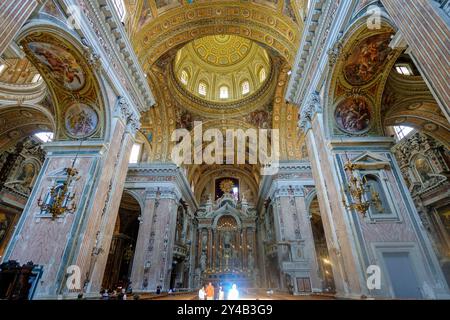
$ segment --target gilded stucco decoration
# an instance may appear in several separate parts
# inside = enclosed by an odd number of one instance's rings
[[[90,137],[101,139],[104,134],[104,113],[101,108],[103,104],[99,89],[99,85],[93,73],[93,69],[70,41],[49,33],[31,33],[21,39],[21,44],[28,58],[38,70],[45,81],[54,101],[53,105],[57,106],[55,111],[56,125],[56,138],[61,140]],[[73,112],[74,108],[84,112]]]
[[[280,130],[282,159],[298,159],[307,153],[302,150],[303,139],[298,131],[296,107],[285,102],[284,93],[288,80],[290,67],[295,56],[303,23],[296,14],[288,15],[282,12],[297,12],[301,6],[297,1],[262,2],[208,1],[189,4],[183,3],[179,6],[166,6],[167,10],[158,9],[153,1],[139,1],[134,4],[128,4],[130,14],[126,21],[127,29],[144,70],[157,103],[153,109],[143,114],[141,132],[145,136],[149,137],[153,153],[149,157],[148,161],[170,161],[171,148],[175,144],[169,140],[173,130],[177,128],[185,128],[192,130],[194,120],[206,122],[204,129],[213,123],[221,128],[235,127],[238,122],[246,124],[243,128],[275,128]],[[204,71],[217,68],[217,74],[221,72],[228,75],[230,70],[236,73],[225,81],[229,91],[229,99],[220,99],[220,84],[215,77],[207,78],[208,92],[215,95],[206,97],[198,95],[198,86],[202,78],[199,74],[202,67]],[[242,95],[242,80],[248,80],[251,89],[248,94]],[[265,70],[265,81],[260,81],[258,73],[263,66]],[[254,64],[250,63],[243,68],[238,68],[240,64],[244,65],[247,60],[259,60]],[[187,85],[181,81],[183,70],[187,75]]]
[[[246,98],[259,90],[265,83],[271,71],[269,56],[265,49],[248,39],[231,35],[215,35],[197,39],[189,43],[179,50],[176,56],[174,70],[177,80],[182,87],[197,98],[224,104]],[[206,90],[203,96],[199,91],[199,87],[202,83]],[[226,88],[226,97],[221,97],[221,88]],[[243,85],[248,85],[248,91],[243,91]]]
[[[341,49],[333,59],[334,70],[333,75],[330,79],[330,87],[325,103],[329,106],[325,116],[332,135],[384,135],[384,128],[381,118],[381,101],[386,81],[395,62],[401,53],[401,50],[389,48],[389,44],[394,31],[388,22],[383,21],[381,28],[374,30],[369,30],[362,20],[340,40]]]

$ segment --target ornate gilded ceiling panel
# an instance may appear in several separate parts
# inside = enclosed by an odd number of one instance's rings
[[[251,40],[233,35],[216,35],[205,37],[192,41],[178,51],[174,65],[174,72],[181,91],[185,90],[197,98],[207,101],[222,104],[218,109],[228,109],[237,107],[228,102],[247,99],[264,86],[270,75],[271,69],[271,64],[269,56],[265,50]]]

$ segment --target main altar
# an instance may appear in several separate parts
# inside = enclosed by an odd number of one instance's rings
[[[231,192],[231,187],[223,186],[223,195],[215,201],[210,198],[202,204],[197,214],[197,250],[196,273],[195,280],[198,285],[209,282],[226,286],[236,283],[240,288],[251,288],[256,287],[258,279],[256,237],[256,221],[257,217],[256,210],[253,205],[249,204],[245,198],[241,199]]]

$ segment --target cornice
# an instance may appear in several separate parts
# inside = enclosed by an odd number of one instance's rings
[[[209,101],[196,96],[183,87],[175,76],[173,68],[173,63],[170,63],[169,80],[170,78],[170,86],[181,101],[183,101],[186,108],[192,112],[206,116],[216,118],[221,117],[222,113],[226,113],[232,116],[239,116],[243,114],[247,114],[268,103],[272,98],[278,76],[278,72],[276,70],[277,64],[273,61],[271,61],[271,66],[269,75],[260,88],[259,88],[249,96],[236,101],[226,102]]]
[[[292,73],[293,75],[289,82],[285,97],[289,101],[294,104],[301,105],[306,94],[317,89],[318,83],[323,77],[323,70],[333,57],[338,47],[333,47],[339,41],[346,26],[352,17],[353,13],[352,8],[360,2],[356,0],[312,0],[311,8],[306,22],[301,44],[296,59]]]
[[[313,58],[317,59],[319,57],[312,57],[311,53],[313,48],[313,45],[319,35],[321,30],[320,26],[325,12],[325,5],[328,0],[312,0],[311,7],[306,20],[303,32],[301,43],[295,59],[294,66],[292,72],[293,75],[289,81],[286,93],[286,99],[294,103],[295,94],[299,88],[299,84],[304,75],[304,71],[309,60]]]
[[[291,195],[298,196],[304,196],[302,187],[306,185],[314,185],[314,182],[312,178],[311,166],[310,161],[285,161],[279,163],[279,169],[277,175],[268,176],[264,176],[261,185],[258,197],[257,209],[261,211],[265,200],[270,197],[271,198],[281,196],[287,196]],[[311,178],[300,178],[294,174],[304,174],[311,175]],[[294,193],[291,192],[292,190],[287,193],[289,188],[294,188]]]
[[[44,81],[40,81],[36,83],[26,84],[15,84],[0,82],[0,103],[4,105],[4,101],[16,102],[19,101],[26,102],[24,101],[38,103],[42,101],[45,97],[47,93],[46,85]]]
[[[155,104],[155,101],[149,86],[145,75],[139,63],[132,46],[128,38],[125,30],[111,3],[111,0],[86,0],[85,3],[89,6],[90,10],[95,17],[90,17],[89,22],[95,33],[101,32],[103,38],[108,42],[102,46],[105,51],[109,48],[113,49],[106,55],[114,53],[117,63],[114,63],[114,67],[119,70],[126,78],[131,90],[127,93],[132,95],[137,107],[140,112],[147,111],[151,106]]]
[[[194,212],[198,209],[198,204],[191,190],[190,185],[185,175],[179,167],[172,163],[159,163],[147,163],[133,164],[129,166],[126,182],[127,188],[131,190],[135,187],[143,188],[155,191],[159,188],[169,188],[176,187],[176,191],[183,200],[190,206]],[[150,179],[145,179],[147,177]]]

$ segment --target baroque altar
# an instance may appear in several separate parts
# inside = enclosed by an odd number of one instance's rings
[[[230,192],[225,192],[218,200],[212,201],[211,197],[202,205],[197,213],[197,237],[198,241],[197,246],[196,281],[198,285],[210,282],[227,286],[234,282],[241,287],[251,288],[256,286],[258,271],[257,265],[256,228],[257,210],[243,198],[239,200]]]

